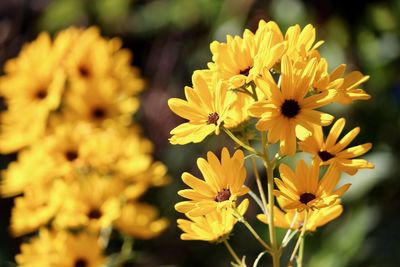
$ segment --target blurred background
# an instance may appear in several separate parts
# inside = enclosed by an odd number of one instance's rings
[[[337,117],[344,116],[347,120],[346,131],[360,125],[361,131],[355,143],[373,142],[373,149],[364,157],[375,164],[375,170],[363,170],[353,177],[342,177],[344,181],[354,184],[344,198],[345,211],[340,218],[307,237],[305,251],[305,266],[318,267],[342,266],[385,267],[400,267],[400,212],[400,67],[400,1],[393,0],[381,1],[366,0],[362,1],[326,0],[319,1],[283,0],[264,1],[248,0],[40,0],[0,0],[0,66],[17,55],[22,45],[36,38],[37,34],[42,31],[54,33],[71,25],[87,26],[98,25],[105,37],[121,37],[125,46],[134,53],[134,65],[139,67],[148,86],[141,96],[141,107],[137,118],[144,128],[147,137],[155,143],[155,157],[168,166],[172,181],[170,185],[147,193],[144,197],[161,208],[161,214],[171,219],[171,226],[160,238],[134,244],[139,254],[136,266],[227,266],[231,258],[223,246],[197,241],[180,241],[180,231],[175,224],[175,220],[182,216],[173,210],[174,203],[181,201],[176,192],[185,187],[180,178],[182,171],[198,173],[195,161],[196,157],[204,156],[207,150],[219,151],[221,146],[230,144],[227,138],[208,138],[205,143],[195,145],[173,146],[168,143],[169,131],[182,121],[168,110],[167,98],[183,96],[183,87],[191,84],[191,76],[194,70],[206,68],[206,63],[211,60],[209,45],[213,40],[226,41],[226,34],[241,35],[245,27],[255,32],[260,19],[277,21],[283,31],[296,23],[303,27],[310,22],[317,28],[317,39],[326,41],[320,50],[322,55],[327,58],[332,69],[342,63],[349,64],[349,70],[358,70],[372,77],[363,87],[373,98],[369,101],[360,101],[348,106],[330,106],[329,111]],[[13,199],[0,199],[0,266],[13,266],[13,259],[23,238],[12,238],[8,231],[8,226]],[[247,255],[252,261],[260,250],[257,243],[250,238],[244,227],[238,225],[231,240],[238,253]],[[1,168],[5,169],[9,162],[15,159],[17,155],[1,155]],[[266,234],[265,226],[258,222],[253,222],[259,232]],[[268,266],[269,259],[266,255],[260,266]],[[256,207],[251,207],[249,211],[255,213]],[[0,112],[5,106],[0,102]]]

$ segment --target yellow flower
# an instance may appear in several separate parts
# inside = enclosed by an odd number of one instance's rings
[[[28,149],[21,151],[18,155],[18,161],[11,162],[6,170],[1,171],[2,180],[0,186],[2,197],[8,197],[17,195],[23,193],[25,189],[30,187],[32,185],[40,185],[49,183],[58,174],[58,170],[54,164],[54,162],[49,154],[44,150],[40,149],[40,146],[33,146]]]
[[[208,68],[217,73],[219,78],[229,82],[231,89],[240,87],[252,81],[260,72],[264,68],[271,68],[281,57],[284,49],[283,38],[276,23],[260,21],[259,28],[255,34],[246,29],[243,34],[243,38],[236,36],[227,35],[227,43],[221,43],[217,41],[212,42],[210,46],[213,62],[208,63]]]
[[[307,220],[306,231],[314,232],[317,228],[322,226],[326,224],[340,216],[343,211],[343,208],[338,199],[337,203],[327,207],[308,211]],[[304,223],[305,215],[307,211],[305,210],[299,212],[295,209],[289,210],[285,212],[274,206],[274,222],[276,227],[288,229],[299,229],[303,227]],[[265,214],[260,214],[256,217],[264,223],[268,225],[268,221]]]
[[[207,75],[202,71],[196,71],[193,75],[193,88],[185,87],[185,91],[186,101],[181,99],[175,98],[169,99],[168,104],[171,110],[179,116],[189,121],[178,126],[171,131],[172,136],[169,141],[173,144],[186,144],[191,142],[196,143],[201,142],[205,137],[214,132],[218,135],[223,123],[228,127],[232,124],[232,118],[229,117],[229,112],[231,108],[232,104],[236,97],[234,93],[229,91],[227,85],[219,80],[219,82],[214,78],[210,84]]]
[[[14,152],[26,146],[31,144],[45,133],[47,120],[50,113],[59,107],[61,99],[61,95],[64,89],[65,76],[61,69],[57,69],[45,59],[40,62],[40,65],[30,65],[32,69],[28,72],[16,72],[5,76],[0,79],[0,90],[7,102],[7,109],[2,115],[0,137],[0,152],[7,153]],[[30,62],[25,63],[30,64]]]
[[[121,212],[121,216],[116,220],[114,224],[117,229],[122,232],[136,238],[145,239],[149,239],[154,238],[159,235],[165,230],[168,225],[168,221],[163,218],[158,219],[158,210],[153,206],[147,204],[141,203],[129,203],[124,205]]]
[[[300,160],[298,163],[294,173],[286,164],[281,164],[279,168],[281,179],[275,178],[275,182],[279,190],[274,190],[274,194],[281,199],[282,207],[284,209],[296,209],[299,211],[313,209],[318,209],[332,205],[350,186],[350,184],[346,184],[335,190],[341,174],[334,168],[329,168],[320,181],[319,176],[319,165],[314,162],[309,168],[304,161]]]
[[[268,131],[268,142],[275,143],[280,140],[280,150],[282,154],[293,155],[296,151],[296,137],[303,141],[308,136],[312,134],[313,129],[313,125],[329,125],[333,119],[331,115],[314,110],[314,109],[331,103],[336,93],[330,90],[317,95],[307,96],[306,95],[313,81],[317,64],[317,60],[312,58],[305,67],[301,62],[292,63],[286,55],[282,59],[281,90],[277,85],[268,70],[265,70],[263,78],[257,79],[256,83],[261,90],[266,94],[267,100],[261,101],[254,104],[249,110],[250,115],[260,118],[256,125],[257,129],[261,131]]]
[[[113,179],[109,177],[100,177],[96,175],[91,175],[82,180],[77,180],[70,184],[65,184],[68,188],[68,194],[58,196],[65,199],[54,221],[54,225],[60,229],[83,227],[92,232],[97,232],[106,227],[110,226],[114,220],[118,218],[120,214],[120,202],[119,197],[123,189],[123,184],[117,179]]]
[[[14,206],[12,210],[10,229],[14,236],[20,236],[35,231],[40,227],[46,225],[54,217],[61,205],[63,199],[59,197],[63,192],[64,188],[58,183],[49,183],[51,184],[46,184],[31,186],[24,190],[24,195],[16,198],[14,202]]]
[[[239,196],[246,194],[249,190],[244,184],[246,176],[246,171],[244,167],[244,156],[242,150],[237,150],[231,158],[227,148],[223,148],[221,154],[221,161],[211,152],[207,152],[207,160],[200,158],[197,160],[197,164],[204,178],[204,181],[186,172],[182,174],[182,179],[191,189],[180,190],[178,194],[190,200],[176,204],[175,209],[192,217],[206,214],[215,210],[227,207],[231,207]]]
[[[315,82],[313,86],[319,92],[326,90],[335,89],[337,93],[335,101],[342,104],[349,104],[355,100],[367,100],[372,97],[366,93],[367,92],[357,87],[368,80],[370,76],[364,76],[361,72],[357,71],[350,72],[350,73],[343,77],[343,73],[345,72],[346,67],[345,63],[340,65],[328,75],[328,65],[325,59],[321,59],[319,64]]]
[[[130,124],[132,113],[137,110],[139,104],[137,99],[121,93],[118,89],[118,85],[114,79],[104,78],[98,78],[98,79],[85,83],[77,84],[65,93],[65,101],[62,112],[66,120],[71,122],[82,121],[90,122],[98,126],[108,126],[112,121],[116,121],[126,125]]]
[[[336,167],[341,171],[345,172],[350,175],[353,175],[357,173],[358,169],[369,168],[369,169],[374,168],[374,164],[362,159],[353,159],[356,157],[363,155],[371,149],[372,145],[371,143],[367,143],[347,148],[346,148],[354,139],[360,131],[359,126],[347,133],[339,142],[338,139],[345,125],[345,118],[339,118],[332,127],[325,141],[321,127],[316,127],[314,134],[299,144],[301,150],[312,154],[315,161],[321,162],[322,165],[332,165]]]
[[[213,242],[220,242],[224,239],[227,238],[237,221],[237,220],[232,209],[222,208],[222,209],[213,211],[206,214],[207,215],[193,217],[186,214],[186,216],[191,220],[181,219],[177,219],[178,226],[184,233],[181,234],[181,240],[199,240]],[[237,211],[242,215],[246,212],[249,203],[247,199],[246,199],[237,207]]]
[[[8,60],[5,64],[4,68],[4,72],[7,74],[28,73],[35,70],[35,66],[36,67],[45,69],[49,67],[43,65],[49,65],[54,66],[58,64],[59,57],[55,56],[53,44],[50,35],[46,32],[41,32],[37,38],[29,43],[24,45],[19,53],[18,57]],[[43,64],[45,60],[46,64]]]
[[[74,43],[64,63],[68,73],[74,83],[77,81],[84,82],[103,77],[109,73],[112,61],[106,39],[101,37],[99,29],[96,27],[91,27],[85,30],[80,29],[78,35],[74,39]],[[59,45],[62,45],[61,41]]]
[[[138,69],[130,66],[132,55],[127,49],[121,49],[122,43],[119,38],[115,38],[108,40],[102,37],[97,27],[91,27],[87,29],[80,29],[70,28],[59,34],[55,40],[56,47],[60,47],[62,51],[68,43],[74,42],[70,46],[68,57],[65,58],[64,64],[71,79],[73,88],[78,84],[92,82],[99,79],[101,80],[106,77],[112,78],[119,90],[127,95],[132,95],[136,94],[142,90],[144,86],[144,81],[140,78]]]
[[[21,253],[16,256],[16,261],[19,267],[41,267],[46,266],[69,267],[85,266],[86,267],[100,267],[105,265],[106,261],[101,247],[96,236],[93,236],[86,233],[81,233],[77,235],[70,234],[66,232],[50,232],[45,230],[41,230],[38,237],[34,238],[28,243],[22,244],[21,249]]]
[[[300,26],[296,24],[296,25],[289,27],[285,35],[285,39],[287,43],[287,48],[285,54],[293,61],[308,59],[319,56],[317,49],[319,47],[325,42],[323,41],[319,41],[314,44],[316,36],[315,28],[310,24],[307,25],[301,30]]]

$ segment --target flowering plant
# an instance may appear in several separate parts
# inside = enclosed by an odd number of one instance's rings
[[[152,158],[153,144],[143,137],[139,126],[132,119],[139,105],[138,94],[144,87],[144,81],[140,78],[138,70],[130,65],[132,54],[127,50],[121,48],[122,42],[117,38],[107,39],[101,36],[96,26],[87,29],[69,28],[57,34],[54,40],[46,33],[41,33],[37,39],[24,46],[18,57],[8,61],[4,67],[5,75],[0,78],[0,94],[5,106],[1,113],[0,153],[18,152],[18,159],[2,172],[1,193],[3,197],[16,196],[11,218],[10,230],[14,236],[29,234],[34,237],[21,246],[21,253],[15,257],[18,266],[67,266],[74,267],[97,266],[121,266],[135,255],[132,248],[133,238],[148,239],[158,236],[168,225],[167,219],[159,217],[157,208],[139,199],[150,187],[164,185],[168,180],[165,166]],[[123,243],[119,250],[112,245],[114,251],[110,250],[110,241]]]
[[[208,63],[208,69],[194,71],[192,79],[193,87],[185,87],[185,99],[172,98],[168,102],[171,111],[188,121],[172,129],[170,143],[175,144],[200,143],[209,135],[225,132],[237,145],[232,155],[227,148],[223,148],[220,157],[209,151],[206,159],[198,158],[197,164],[204,180],[186,172],[182,174],[182,181],[191,188],[181,190],[177,193],[188,200],[176,203],[175,209],[186,215],[187,219],[178,219],[178,225],[183,231],[181,238],[185,240],[200,240],[224,244],[233,257],[233,266],[246,266],[246,259],[238,255],[228,241],[236,222],[243,223],[263,248],[252,266],[257,266],[263,254],[270,253],[274,267],[284,264],[292,267],[296,259],[297,267],[302,265],[305,235],[313,231],[340,216],[343,210],[340,198],[349,188],[350,184],[338,185],[342,172],[353,175],[360,169],[375,167],[370,162],[357,158],[371,149],[371,143],[348,147],[361,129],[355,128],[339,139],[345,125],[344,117],[336,120],[325,139],[322,128],[332,124],[334,116],[317,109],[333,103],[348,105],[357,100],[366,100],[371,97],[358,86],[370,78],[357,71],[344,75],[346,65],[342,64],[328,73],[328,61],[319,54],[318,49],[324,41],[316,41],[315,27],[308,25],[302,29],[297,25],[290,27],[284,36],[275,22],[260,21],[255,33],[245,29],[243,36],[228,36],[225,43],[215,41],[211,43],[212,61]],[[249,202],[249,196],[259,207],[258,219],[267,225],[269,240],[263,240],[245,216]],[[250,161],[258,192],[253,192],[245,185],[247,179],[245,161]],[[293,169],[282,161],[304,151],[311,155],[311,161],[299,160]],[[281,256],[288,244],[298,236],[288,262],[282,263]],[[286,235],[279,241],[276,235],[276,227],[287,229]],[[257,162],[261,162],[265,169],[266,177],[258,170]]]

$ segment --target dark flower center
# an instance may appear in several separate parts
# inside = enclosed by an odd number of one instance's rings
[[[311,201],[315,199],[316,198],[314,194],[310,193],[303,193],[300,197],[300,202],[304,204],[306,204]]]
[[[335,156],[330,153],[326,151],[320,151],[319,150],[318,155],[323,162],[324,160],[324,162],[329,160]]]
[[[243,75],[248,76],[249,74],[249,70],[250,72],[251,67],[247,67],[246,69],[240,71],[240,74]]]
[[[76,159],[77,157],[78,159],[78,154],[76,150],[68,150],[65,152],[65,156],[68,161],[72,161]]]
[[[288,99],[286,100],[285,100],[281,107],[281,112],[284,116],[288,118],[292,118],[299,114],[300,108],[300,107],[297,101],[292,99]]]
[[[215,112],[210,114],[209,113],[207,122],[208,126],[209,124],[213,124],[217,125],[218,119],[219,121],[219,117],[218,113]]]
[[[81,76],[87,78],[90,76],[91,76],[91,74],[89,68],[85,67],[87,66],[82,65],[80,66],[79,66],[78,70]]]
[[[106,116],[106,112],[104,108],[100,107],[97,107],[92,110],[92,117],[96,119],[104,119]]]
[[[47,94],[47,91],[44,89],[38,89],[40,90],[36,91],[35,96],[36,98],[41,100],[45,98],[46,98]]]
[[[222,191],[218,192],[216,198],[215,196],[215,201],[220,202],[227,200],[230,198],[231,194],[229,189],[223,189]]]
[[[98,219],[102,216],[102,212],[97,208],[94,208],[90,210],[88,214],[88,217],[91,219]]]
[[[88,264],[87,260],[86,260],[82,258],[78,258],[75,262],[74,267],[87,267],[88,265]]]
[[[0,97],[0,112],[4,112],[8,110],[8,108],[5,97],[1,96]]]

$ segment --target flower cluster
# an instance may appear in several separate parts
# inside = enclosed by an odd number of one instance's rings
[[[373,168],[373,164],[358,158],[371,148],[371,143],[348,147],[361,129],[355,128],[339,139],[345,125],[345,118],[339,118],[334,123],[334,116],[318,109],[333,103],[346,105],[358,100],[368,100],[370,96],[358,87],[370,78],[357,71],[344,74],[346,67],[344,63],[329,73],[327,60],[321,56],[318,50],[324,41],[316,41],[315,28],[310,24],[302,29],[299,25],[291,26],[284,35],[275,22],[260,21],[255,33],[246,29],[242,36],[227,36],[227,42],[211,42],[212,61],[208,63],[208,69],[194,71],[192,79],[193,86],[185,88],[185,99],[172,98],[168,102],[170,110],[188,121],[172,129],[170,143],[175,144],[200,143],[209,135],[225,132],[237,145],[248,152],[246,158],[241,150],[236,150],[231,158],[227,148],[223,148],[220,161],[212,152],[208,152],[207,160],[199,158],[197,164],[205,180],[199,179],[188,173],[182,174],[182,179],[191,189],[180,190],[178,194],[188,199],[175,205],[176,210],[186,215],[190,221],[178,219],[178,226],[183,230],[182,239],[193,239],[224,243],[235,259],[236,265],[245,266],[244,261],[239,258],[227,241],[234,224],[238,221],[243,222],[273,259],[273,266],[279,266],[281,252],[292,237],[291,231],[299,232],[299,238],[288,264],[296,257],[300,266],[302,256],[298,251],[299,244],[304,241],[304,235],[338,217],[343,211],[339,197],[348,190],[350,184],[337,187],[342,172],[353,175],[360,169]],[[239,204],[238,199],[249,192],[249,188],[245,186],[246,174],[244,159],[251,161],[259,194],[249,194],[260,207],[259,220],[268,224],[270,244],[266,244],[254,230],[244,216],[248,203],[247,198]],[[299,160],[294,170],[282,162],[299,152],[306,152],[312,155],[310,162]],[[276,240],[275,227],[287,228],[288,232],[281,244]],[[265,180],[259,175],[256,159],[261,160],[266,169],[267,176]],[[324,138],[323,128],[332,124],[329,134]],[[279,166],[280,177],[274,179],[274,169]]]
[[[132,118],[139,105],[137,95],[144,87],[144,81],[140,78],[138,70],[130,65],[132,54],[127,50],[121,48],[122,44],[119,38],[107,39],[102,37],[96,27],[86,29],[70,28],[58,33],[53,40],[47,33],[41,33],[37,39],[24,46],[18,57],[8,61],[4,68],[5,75],[0,78],[0,94],[5,107],[1,114],[0,153],[18,152],[18,159],[2,172],[1,193],[3,197],[16,196],[9,229],[16,236],[40,232],[37,236],[21,247],[21,254],[16,256],[17,263],[22,266],[102,266],[107,262],[112,266],[120,264],[132,257],[125,252],[116,257],[106,257],[105,250],[114,232],[129,243],[134,238],[147,239],[157,237],[167,226],[167,220],[159,217],[157,207],[141,202],[140,198],[150,187],[165,185],[168,181],[166,166],[152,158],[153,144],[141,135],[140,126],[133,122]]]

